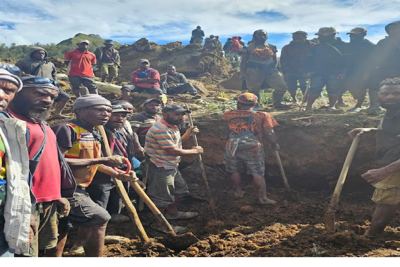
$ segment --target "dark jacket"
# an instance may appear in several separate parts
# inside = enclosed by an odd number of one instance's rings
[[[348,75],[362,75],[367,73],[370,67],[371,63],[371,58],[375,50],[375,44],[366,39],[365,39],[360,42],[351,42],[347,44],[347,51],[349,55],[349,60]]]
[[[342,73],[346,75],[348,66],[347,60],[348,56],[346,48],[347,43],[343,42],[339,37],[334,42],[330,43],[319,43],[315,45],[311,48],[307,57],[306,66],[307,64],[307,72],[313,72],[318,75],[337,75]]]
[[[192,38],[203,38],[205,35],[203,30],[201,29],[194,29],[192,32]]]
[[[293,41],[283,47],[280,58],[280,63],[282,72],[297,73],[306,73],[306,60],[310,50],[315,44],[307,40],[303,43],[297,43]]]
[[[385,73],[389,76],[386,77],[394,76],[395,77],[400,76],[400,43],[397,43],[394,39],[390,37],[386,37],[385,39],[380,40],[377,44],[375,48],[375,52],[373,52],[373,57],[371,65],[373,66],[372,71],[377,71],[381,73]]]
[[[95,52],[96,60],[97,60],[97,64],[101,64],[102,62],[103,55],[104,53],[105,47],[100,47],[102,48],[97,48]],[[119,65],[120,65],[121,62],[120,58],[119,51],[118,51],[114,48],[112,48],[112,57],[115,63]]]
[[[229,52],[232,44],[232,40],[229,40],[224,44],[223,49],[227,54]]]
[[[40,47],[35,46],[30,49],[30,58],[21,60],[16,63],[16,66],[20,68],[21,71],[23,76],[24,72],[26,74],[33,75],[39,77],[43,77],[52,79],[56,79],[56,75],[57,73],[56,68],[54,64],[48,60],[46,50]],[[43,50],[45,53],[45,57],[43,60],[39,60],[35,59],[32,57],[34,52],[38,51],[39,50]]]

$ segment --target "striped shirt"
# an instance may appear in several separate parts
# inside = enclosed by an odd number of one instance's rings
[[[160,119],[148,130],[145,141],[145,151],[150,157],[151,162],[158,167],[163,167],[167,169],[173,169],[177,167],[180,161],[181,156],[174,156],[167,154],[166,149],[171,149],[173,148],[182,149],[182,145],[180,132],[178,126],[169,124],[164,119]]]

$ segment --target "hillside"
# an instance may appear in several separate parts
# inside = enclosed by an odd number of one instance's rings
[[[106,39],[102,39],[99,35],[95,34],[89,34],[79,33],[74,36],[74,37],[66,39],[57,44],[57,46],[65,46],[76,45],[79,40],[85,39],[90,41],[91,45],[92,46],[97,48],[103,46],[104,40]],[[122,45],[119,43],[114,41],[115,45],[115,47],[118,47]]]

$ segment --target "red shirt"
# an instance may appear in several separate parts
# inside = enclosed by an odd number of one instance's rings
[[[47,134],[47,141],[42,155],[32,180],[32,191],[37,200],[37,203],[54,201],[61,198],[61,176],[60,165],[58,155],[56,135],[54,133],[51,128],[45,125],[45,127]],[[30,120],[29,119],[14,113],[9,109],[6,109],[12,117],[25,121],[29,130],[30,136],[28,147],[29,153],[29,157],[32,159],[37,152],[44,138],[44,134],[39,123],[35,123]]]
[[[146,88],[151,88],[155,87],[160,88],[160,75],[158,71],[154,69],[149,69],[146,71],[144,71],[140,69],[137,70],[131,73],[130,77],[133,84],[139,87]],[[143,72],[147,75],[147,79],[155,79],[159,81],[156,83],[142,83],[138,82],[138,79],[141,78],[146,78],[144,77],[139,77],[137,76],[141,73]]]
[[[74,50],[69,52],[66,52],[64,56],[64,60],[69,60],[70,62],[69,68],[70,66],[69,75],[72,76],[95,77],[92,68],[92,64],[96,64],[96,59],[95,55],[87,50],[86,52],[82,52],[77,49]]]

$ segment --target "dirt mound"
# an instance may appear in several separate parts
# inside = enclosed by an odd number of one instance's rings
[[[120,47],[121,64],[120,77],[124,79],[129,80],[130,73],[135,70],[139,59],[146,58],[150,61],[152,67],[156,69],[161,73],[164,73],[167,65],[171,64],[175,65],[178,71],[183,73],[188,77],[196,77],[207,72],[213,76],[227,76],[231,68],[229,61],[225,59],[220,51],[212,51],[203,49],[201,45],[193,44],[182,46],[181,42],[175,42],[164,45],[159,45],[144,38],[131,45],[125,45]]]

